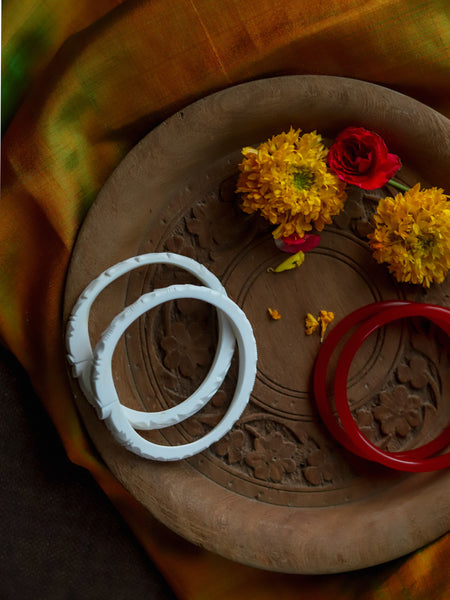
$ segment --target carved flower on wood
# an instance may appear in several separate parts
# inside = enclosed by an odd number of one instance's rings
[[[327,464],[327,455],[320,449],[316,449],[307,457],[307,466],[303,469],[303,473],[308,482],[316,486],[321,484],[323,479],[327,481],[332,481],[332,473]]]
[[[295,471],[296,467],[296,463],[293,457],[297,446],[292,442],[285,440],[280,432],[272,432],[265,436],[259,436],[254,439],[254,451],[249,452],[246,457],[246,462],[253,470],[256,478],[266,480],[271,480],[275,482],[281,482],[285,473],[291,473]]]
[[[355,419],[360,430],[367,439],[371,439],[373,434],[374,419],[372,413],[366,410],[362,409],[355,414]]]
[[[421,409],[421,401],[419,397],[414,395],[409,394],[407,388],[403,385],[399,385],[391,392],[384,392],[380,394],[380,405],[376,407],[373,412],[374,416],[381,424],[381,429],[383,433],[390,436],[395,435],[402,437],[406,437],[409,432],[420,424],[422,420]]]
[[[426,386],[428,382],[427,367],[427,361],[421,356],[415,356],[410,359],[409,364],[403,364],[398,367],[397,372],[398,380],[402,383],[409,383],[415,389],[420,389]]]
[[[216,426],[220,420],[220,415],[206,412],[202,412],[193,417],[192,417],[183,421],[182,426],[188,433],[192,437],[194,438],[203,436],[205,432],[205,429],[210,429]]]
[[[243,458],[243,449],[245,440],[245,436],[242,430],[236,428],[216,443],[214,449],[219,456],[224,458],[227,457],[228,463],[231,464],[238,462]]]
[[[193,207],[193,218],[186,219],[186,225],[189,232],[197,236],[200,247],[209,249],[215,244],[222,245],[230,241],[230,232],[236,231],[236,215],[233,209],[233,206],[228,203],[211,202],[207,204],[200,204]]]
[[[194,259],[194,251],[192,245],[186,242],[186,240],[183,236],[179,235],[175,235],[166,241],[165,246],[168,251],[186,256]]]
[[[165,352],[163,363],[169,369],[179,369],[181,374],[186,377],[192,377],[197,366],[207,366],[210,361],[210,336],[199,327],[197,323],[192,323],[186,326],[183,322],[177,322],[172,324],[170,334],[165,336],[161,341],[161,346]]]

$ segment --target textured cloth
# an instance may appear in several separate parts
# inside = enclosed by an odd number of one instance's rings
[[[27,377],[20,365],[4,347],[0,346],[0,449],[1,455],[0,478],[0,503],[1,509],[0,532],[0,599],[5,600],[111,600],[111,589],[115,590],[113,600],[130,600],[132,589],[134,597],[155,600],[176,600],[161,575],[103,492],[95,483],[87,470],[70,462],[65,454],[59,437],[41,404],[31,388]]]
[[[88,468],[119,509],[180,600],[282,599],[439,600],[450,595],[447,556],[450,546],[449,534],[412,555],[388,564],[355,573],[316,577],[271,573],[238,565],[189,544],[160,525],[124,491],[98,459],[86,437],[74,406],[65,371],[61,309],[65,273],[78,229],[102,184],[129,149],[153,127],[178,109],[214,91],[255,78],[286,74],[315,74],[347,76],[382,84],[414,97],[450,117],[450,13],[448,0],[300,0],[146,0],[77,0],[10,0],[3,2],[2,77],[2,195],[0,219],[0,337],[29,373],[33,386],[53,420],[71,461]]]

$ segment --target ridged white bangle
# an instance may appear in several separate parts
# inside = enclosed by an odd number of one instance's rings
[[[255,381],[257,357],[256,344],[251,326],[243,311],[226,295],[210,288],[186,284],[167,287],[145,294],[115,317],[103,334],[94,351],[91,375],[92,391],[103,409],[103,416],[106,425],[118,442],[137,455],[158,461],[173,461],[183,459],[201,452],[220,439],[228,432],[241,415],[247,404]],[[128,420],[118,397],[112,375],[112,357],[119,339],[130,325],[143,314],[164,302],[184,298],[191,298],[205,301],[216,307],[228,320],[238,344],[239,356],[239,372],[234,396],[222,420],[211,430],[198,440],[177,446],[167,446],[148,441],[138,434]],[[218,382],[222,382],[228,367],[228,360],[221,363],[217,360],[218,372],[217,382],[213,382],[214,388]],[[210,398],[210,390],[205,393]]]
[[[94,301],[108,285],[126,273],[143,266],[153,264],[161,264],[179,267],[194,275],[204,285],[226,295],[226,291],[217,277],[197,261],[184,256],[172,253],[149,253],[125,260],[107,269],[87,286],[75,304],[68,322],[66,334],[67,358],[73,369],[73,375],[79,379],[80,386],[87,399],[96,409],[99,417],[103,419],[108,410],[108,399],[103,396],[100,402],[93,393],[91,387],[91,372],[93,353],[88,328],[90,311]],[[216,353],[209,371],[205,379],[193,394],[176,406],[162,411],[154,412],[145,412],[122,406],[125,416],[134,428],[143,430],[161,428],[178,423],[199,411],[218,390],[229,368],[234,350],[235,338],[227,320],[219,310],[218,319],[218,341]]]

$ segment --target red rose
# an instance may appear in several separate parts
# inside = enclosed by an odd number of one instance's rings
[[[327,160],[329,168],[334,171],[341,180],[367,190],[373,190],[381,187],[389,181],[401,166],[400,160],[396,155],[389,153],[384,140],[377,134],[360,127],[348,127],[339,134],[330,149]]]

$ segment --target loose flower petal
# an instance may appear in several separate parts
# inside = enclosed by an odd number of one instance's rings
[[[266,270],[269,272],[274,272],[279,273],[287,270],[291,270],[303,264],[305,257],[304,252],[300,251],[295,254],[291,256],[275,268],[270,267]]]
[[[320,236],[313,234],[306,234],[302,237],[299,237],[298,234],[293,234],[290,236],[275,240],[276,246],[282,251],[288,253],[296,253],[301,250],[301,251],[306,252],[318,246],[320,242]]]
[[[321,310],[319,320],[321,324],[321,341],[323,341],[326,329],[328,325],[329,324],[334,320],[335,316],[333,312],[329,311]]]
[[[317,319],[310,313],[308,313],[305,319],[305,331],[306,335],[311,335],[318,329],[320,324],[321,338],[321,342],[323,341],[326,329],[329,324],[334,320],[335,316],[333,312],[324,310],[321,310]]]
[[[281,319],[281,315],[277,309],[267,308],[269,309],[267,309],[270,316],[273,320],[277,320]]]
[[[312,335],[314,332],[319,327],[319,323],[317,319],[310,313],[308,313],[305,318],[305,331],[306,335]]]

